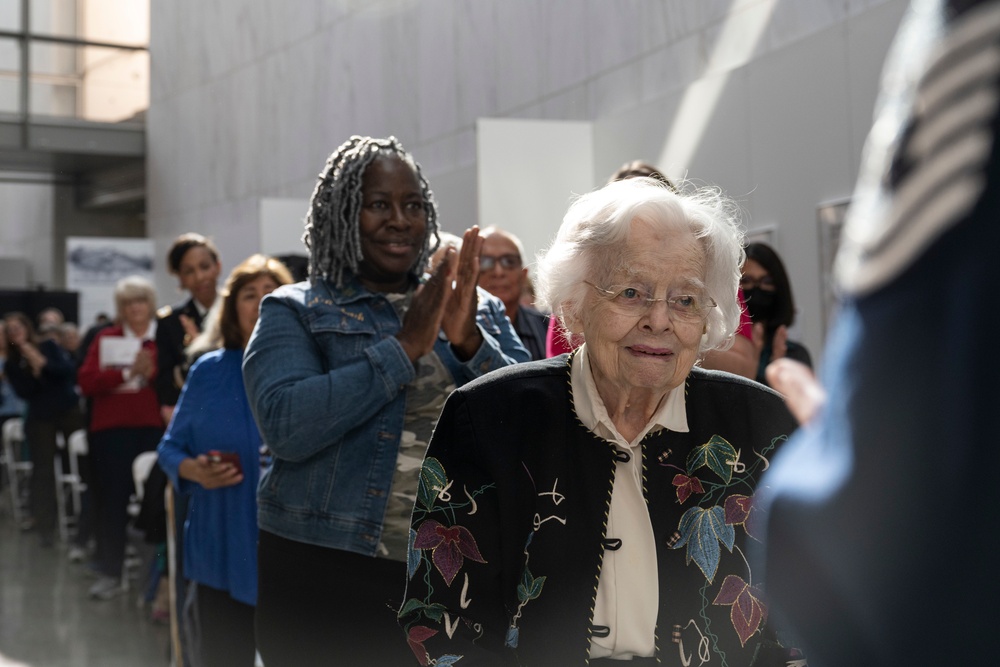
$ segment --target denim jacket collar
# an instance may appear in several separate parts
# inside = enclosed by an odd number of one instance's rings
[[[314,289],[325,291],[336,305],[345,305],[351,303],[378,298],[384,298],[383,294],[371,291],[363,285],[355,274],[346,278],[342,287],[338,288],[330,281],[319,277],[309,278]],[[417,285],[416,278],[410,277],[411,289],[415,289]]]

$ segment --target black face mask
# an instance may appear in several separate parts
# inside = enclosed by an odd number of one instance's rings
[[[753,322],[763,321],[767,321],[771,319],[773,315],[775,306],[775,292],[762,290],[758,286],[744,292],[747,310]]]

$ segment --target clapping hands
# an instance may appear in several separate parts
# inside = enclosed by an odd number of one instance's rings
[[[439,331],[443,331],[459,358],[469,359],[475,354],[482,342],[482,336],[476,325],[477,297],[476,287],[479,274],[479,257],[483,241],[479,236],[479,228],[474,226],[465,232],[460,254],[450,247],[436,268],[429,281],[419,288],[404,319],[403,326],[396,336],[410,360],[414,362],[432,350]]]

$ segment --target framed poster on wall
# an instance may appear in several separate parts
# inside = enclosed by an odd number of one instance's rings
[[[67,237],[66,242],[66,282],[69,289],[79,292],[80,326],[83,331],[93,323],[98,313],[106,313],[113,319],[115,315],[114,288],[118,280],[130,275],[138,275],[154,283],[153,268],[154,242],[150,239],[107,237]]]
[[[850,199],[846,198],[818,204],[817,210],[820,266],[819,265],[822,302],[821,314],[824,333],[828,330],[833,318],[837,303],[837,299],[833,282],[833,268]]]

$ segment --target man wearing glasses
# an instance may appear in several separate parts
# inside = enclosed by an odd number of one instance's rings
[[[503,301],[507,315],[520,339],[531,355],[532,360],[545,359],[545,340],[549,317],[534,308],[520,304],[521,294],[528,276],[528,270],[523,264],[524,251],[521,241],[511,233],[492,226],[483,230],[480,234],[484,239],[480,259],[479,286],[491,293]]]

